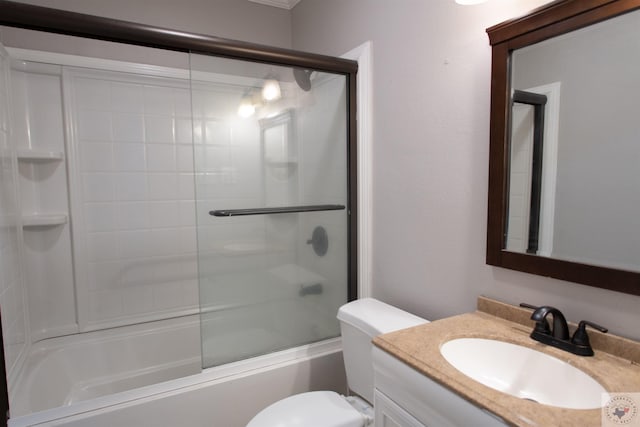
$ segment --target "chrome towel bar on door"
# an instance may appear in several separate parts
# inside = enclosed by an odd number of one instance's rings
[[[239,209],[217,210],[213,210],[209,212],[210,215],[218,217],[240,216],[247,215],[253,215],[276,214],[289,213],[310,212],[321,211],[342,210],[346,209],[344,205],[328,204],[323,205],[292,206],[282,207],[275,207],[257,208]]]

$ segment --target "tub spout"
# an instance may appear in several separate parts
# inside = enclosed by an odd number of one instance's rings
[[[323,287],[322,283],[315,283],[317,284],[307,285],[301,285],[299,292],[300,297],[301,296],[312,295],[322,294],[323,292]]]

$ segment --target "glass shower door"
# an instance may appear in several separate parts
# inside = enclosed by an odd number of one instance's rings
[[[338,336],[337,309],[348,300],[348,240],[347,81],[344,75],[192,54],[191,64],[199,277],[203,366],[210,367]]]

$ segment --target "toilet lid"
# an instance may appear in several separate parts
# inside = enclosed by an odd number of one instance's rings
[[[329,391],[318,391],[294,395],[274,403],[261,411],[245,427],[361,427],[365,424],[363,415],[354,408],[339,394]]]

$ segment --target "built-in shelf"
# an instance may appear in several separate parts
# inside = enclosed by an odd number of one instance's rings
[[[55,151],[40,150],[26,149],[22,149],[17,151],[17,156],[19,161],[28,162],[41,162],[60,161],[64,159],[64,155],[63,152]]]
[[[42,214],[38,213],[36,214],[27,214],[22,216],[22,222],[24,228],[35,227],[50,226],[54,226],[63,225],[67,223],[68,219],[68,214]]]

